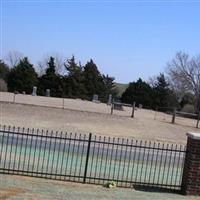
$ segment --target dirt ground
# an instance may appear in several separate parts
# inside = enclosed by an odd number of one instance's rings
[[[110,106],[103,103],[94,103],[89,101],[85,101],[77,99],[69,99],[55,98],[26,95],[15,95],[11,93],[6,93],[0,92],[0,125],[8,125],[29,128],[40,128],[38,129],[84,133],[91,133],[104,136],[110,136],[140,139],[158,141],[165,141],[186,144],[186,132],[200,132],[200,129],[195,128],[196,120],[177,117],[176,120],[176,124],[171,124],[171,116],[160,112],[156,113],[152,110],[138,109],[135,112],[135,118],[131,118],[132,107],[124,107],[124,111],[114,111],[114,115],[110,115]],[[63,107],[63,101],[64,103],[64,110]]]
[[[102,103],[99,104],[87,101],[68,99],[51,98],[25,95],[15,95],[11,93],[0,93],[0,125],[15,126],[30,128],[38,128],[46,130],[53,130],[82,133],[91,133],[104,136],[110,136],[132,138],[158,141],[165,141],[185,144],[186,140],[186,132],[192,131],[197,133],[199,129],[194,128],[196,124],[195,120],[180,118],[176,118],[176,124],[170,124],[171,116],[161,113],[156,113],[150,110],[138,109],[135,112],[135,118],[130,117],[132,109],[127,107],[124,108],[124,111],[114,111],[114,115],[110,115],[110,106]],[[180,195],[158,191],[147,191],[119,188],[111,189],[107,189],[101,186],[83,184],[68,182],[54,181],[43,179],[17,176],[5,175],[0,174],[0,199],[3,200],[7,199],[12,200],[40,200],[38,199],[47,200],[78,199],[83,200],[110,199],[130,199],[143,200],[147,199],[162,200],[176,199],[177,200],[195,200],[200,198],[196,197],[188,197]]]
[[[87,199],[95,200],[99,199],[104,200],[114,200],[112,199],[121,200],[146,200],[150,199],[157,200],[169,200],[173,199],[180,200],[199,200],[200,197],[184,196],[182,195],[152,190],[148,191],[136,190],[132,188],[116,188],[108,189],[101,186],[86,184],[67,182],[56,181],[44,179],[18,176],[4,175],[0,174],[0,199],[3,200],[69,200],[89,200]]]

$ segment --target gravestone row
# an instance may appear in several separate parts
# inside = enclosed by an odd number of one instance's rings
[[[32,92],[32,96],[37,96],[37,88],[38,87],[34,86]],[[46,89],[45,97],[46,95],[46,97],[50,97],[50,89]],[[25,92],[22,93],[25,94]]]

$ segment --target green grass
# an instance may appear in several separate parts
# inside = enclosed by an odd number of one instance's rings
[[[123,93],[127,88],[129,84],[115,83],[115,88],[118,92],[117,96],[120,97],[121,97],[121,96]]]

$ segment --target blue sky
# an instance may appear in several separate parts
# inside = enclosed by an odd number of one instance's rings
[[[200,2],[182,1],[79,1],[18,1],[0,0],[2,13],[1,18],[1,57],[4,58],[9,51],[16,50],[29,57],[30,61],[35,64],[42,59],[46,54],[57,53],[69,58],[73,54],[83,64],[91,58],[93,59],[102,73],[111,75],[115,77],[117,82],[126,83],[137,80],[140,77],[146,80],[151,76],[156,75],[160,72],[164,72],[166,67],[166,63],[172,59],[177,51],[184,51],[189,54],[194,56],[200,54]]]

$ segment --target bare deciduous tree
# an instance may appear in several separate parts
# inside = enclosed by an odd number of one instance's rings
[[[148,81],[148,83],[153,89],[156,85],[157,79],[157,76],[155,74],[154,76],[150,77]]]
[[[179,96],[181,98],[186,93],[192,93],[195,95],[196,101],[200,101],[200,56],[190,58],[186,53],[180,52],[178,52],[172,61],[167,64],[167,72],[169,76],[169,82],[171,86],[174,90]]]
[[[48,54],[44,56],[43,60],[38,62],[37,73],[38,71],[39,76],[43,75],[45,73],[47,66],[48,61],[49,63],[49,58],[52,57],[56,60],[53,61],[55,61],[56,71],[57,74],[64,74],[64,58],[61,54],[55,53],[51,53],[53,54]]]
[[[63,56],[61,54],[55,53],[57,54],[54,54],[56,69],[56,73],[59,74],[63,74],[64,72],[64,60],[65,60]]]
[[[23,54],[17,51],[12,51],[8,52],[8,53],[5,59],[8,63],[9,66],[12,67],[13,67],[19,64],[19,61],[23,58]]]

